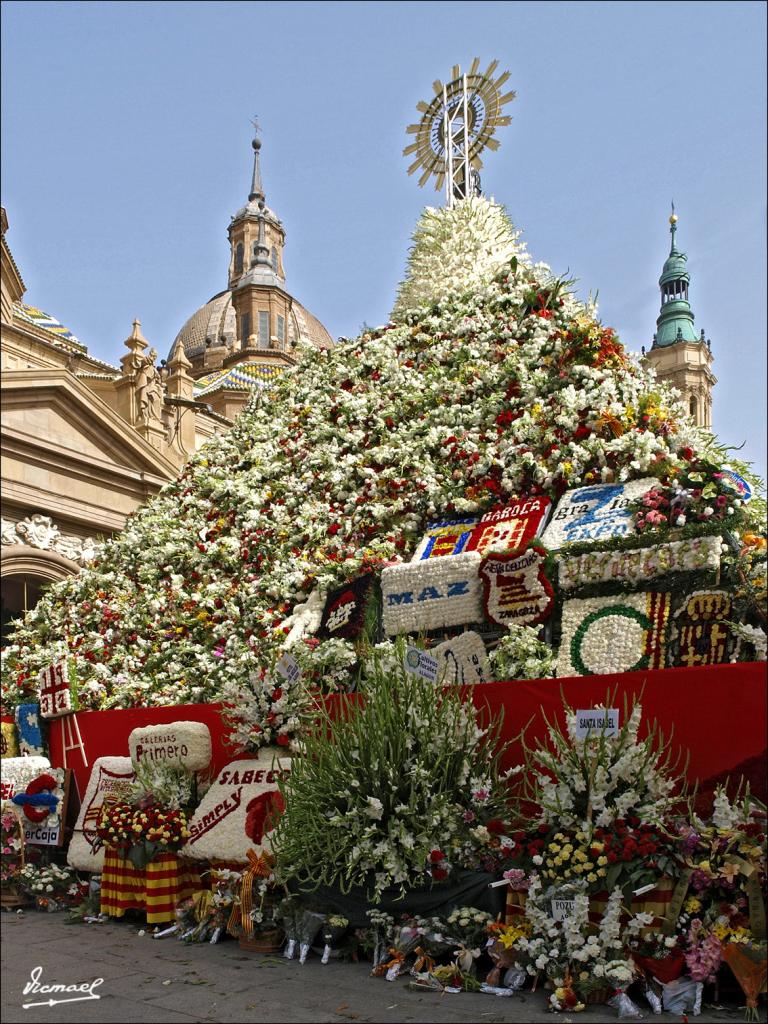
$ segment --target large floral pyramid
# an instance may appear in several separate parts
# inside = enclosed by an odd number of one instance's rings
[[[268,400],[257,395],[228,434],[212,440],[160,494],[131,516],[123,533],[106,544],[97,561],[77,575],[53,586],[20,625],[5,653],[4,700],[7,707],[35,697],[37,674],[52,658],[66,654],[74,671],[81,709],[214,701],[250,686],[261,742],[284,741],[296,725],[286,687],[275,686],[268,669],[282,652],[292,612],[312,595],[411,555],[428,521],[436,517],[480,512],[520,494],[556,496],[576,485],[654,476],[668,483],[696,458],[718,459],[714,440],[694,427],[677,398],[626,352],[615,334],[542,265],[533,263],[500,205],[474,197],[448,209],[426,211],[417,227],[408,269],[389,324],[327,350],[307,350],[293,373],[280,380]]]

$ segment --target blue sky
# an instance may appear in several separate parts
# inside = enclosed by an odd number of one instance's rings
[[[51,3],[5,1],[2,6],[2,199],[10,219],[9,241],[27,286],[27,300],[58,316],[98,357],[116,363],[137,314],[151,343],[164,355],[190,313],[227,284],[227,223],[249,191],[251,118],[257,112],[263,129],[263,170],[267,200],[285,222],[287,287],[338,336],[386,321],[419,212],[442,198],[406,175],[405,126],[417,119],[416,103],[431,96],[431,82],[478,56],[510,70],[512,126],[499,130],[500,151],[487,154],[483,190],[505,204],[535,257],[577,278],[580,295],[598,292],[601,315],[633,350],[650,344],[658,311],[657,280],[668,249],[668,205],[673,197],[680,217],[678,243],[689,256],[692,306],[715,354],[714,427],[724,441],[738,446],[764,476],[766,461],[766,6],[759,2],[493,3]]]

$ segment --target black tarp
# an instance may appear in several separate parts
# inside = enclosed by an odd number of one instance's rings
[[[366,916],[368,910],[375,909],[388,913],[397,919],[404,914],[423,917],[436,916],[445,917],[454,908],[464,906],[474,907],[496,916],[505,912],[506,887],[490,888],[489,884],[497,877],[483,872],[464,872],[447,883],[437,883],[427,888],[408,890],[403,898],[397,888],[384,889],[380,902],[374,904],[369,898],[369,893],[363,888],[353,888],[346,894],[334,887],[324,886],[312,889],[294,881],[288,885],[289,891],[298,896],[307,907],[340,915],[348,919],[352,928],[368,927],[370,923]]]

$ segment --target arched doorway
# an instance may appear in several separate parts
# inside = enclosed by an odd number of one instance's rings
[[[2,578],[0,590],[0,608],[2,623],[2,646],[5,646],[17,620],[30,610],[34,608],[47,585],[77,573],[80,568],[76,563],[55,552],[36,549],[22,545],[3,546],[0,574]]]

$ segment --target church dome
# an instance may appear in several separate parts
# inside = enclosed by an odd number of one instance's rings
[[[253,141],[253,172],[247,201],[231,220],[227,231],[230,245],[230,256],[226,290],[219,292],[189,318],[176,336],[171,351],[179,344],[192,365],[192,375],[196,377],[251,364],[291,366],[296,362],[294,350],[302,343],[321,348],[332,348],[333,340],[319,320],[294,299],[286,288],[283,261],[285,231],[275,212],[267,206],[262,179],[260,157],[261,141],[257,134]],[[239,383],[250,384],[253,375],[246,375]]]
[[[223,291],[214,296],[188,319],[179,332],[171,347],[171,351],[180,340],[186,356],[192,358],[202,355],[205,351],[207,340],[212,345],[217,343],[232,347],[236,332],[235,316],[231,301],[231,292]]]
[[[690,282],[690,276],[687,269],[687,255],[674,249],[670,254],[664,264],[662,269],[662,273],[659,279],[659,284],[662,285],[670,281],[683,279]]]
[[[226,290],[214,296],[188,319],[177,335],[171,349],[180,341],[187,357],[195,360],[204,355],[206,348],[218,344],[233,349],[236,337],[236,322],[231,290]],[[330,348],[334,344],[330,334],[321,322],[293,298],[288,329],[288,343],[291,347],[301,340],[320,348]]]
[[[251,199],[230,218],[232,222],[248,217],[256,219],[263,213],[267,221],[278,226],[282,227],[282,223],[275,212],[269,207],[257,200]]]

